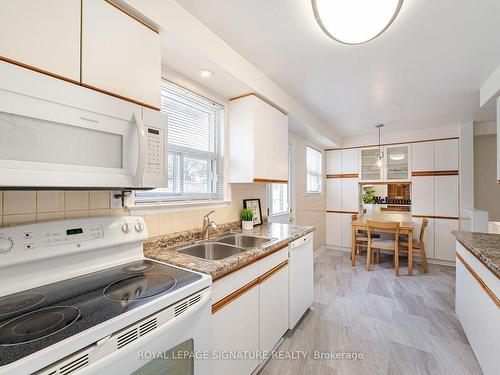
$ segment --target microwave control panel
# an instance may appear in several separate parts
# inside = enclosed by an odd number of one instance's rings
[[[164,163],[165,161],[165,141],[164,130],[150,127],[147,127],[147,157],[145,174],[149,176],[155,177],[159,177],[163,176],[166,170]]]

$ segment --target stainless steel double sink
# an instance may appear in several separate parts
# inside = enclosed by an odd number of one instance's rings
[[[261,246],[273,240],[273,239],[264,237],[240,234],[230,234],[217,238],[201,241],[192,245],[184,246],[179,249],[178,252],[200,258],[210,260],[221,260],[244,251]]]

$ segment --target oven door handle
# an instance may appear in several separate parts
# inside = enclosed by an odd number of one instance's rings
[[[141,187],[144,174],[146,158],[146,139],[145,128],[143,120],[141,116],[136,112],[134,112],[133,116],[137,131],[138,139],[138,155],[137,166],[135,176],[134,187]]]

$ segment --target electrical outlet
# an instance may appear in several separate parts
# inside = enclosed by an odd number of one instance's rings
[[[121,194],[123,193],[120,191],[111,191],[110,198],[110,205],[111,209],[120,209],[123,207]],[[119,195],[119,197],[115,199],[115,195]]]

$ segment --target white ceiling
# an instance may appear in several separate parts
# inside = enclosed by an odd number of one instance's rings
[[[500,0],[405,0],[398,17],[388,30],[380,37],[363,45],[351,46],[340,44],[329,38],[321,30],[314,19],[310,0],[177,0],[177,2],[212,30],[235,50],[344,137],[351,137],[361,132],[372,132],[376,123],[386,123],[385,129],[398,129],[403,130],[447,126],[463,121],[495,119],[494,108],[479,110],[479,88],[500,63]]]

